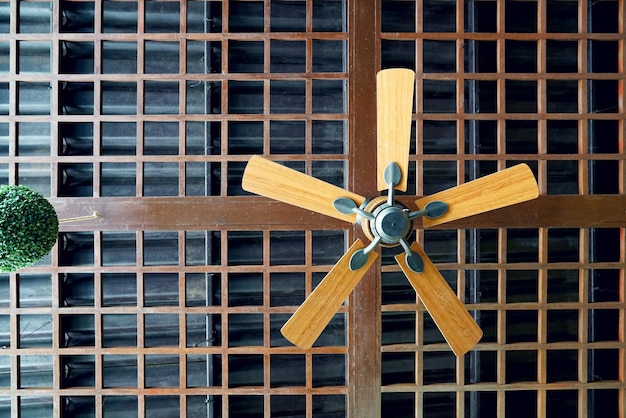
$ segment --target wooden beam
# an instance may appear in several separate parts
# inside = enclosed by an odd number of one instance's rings
[[[255,230],[266,228],[287,230],[296,229],[316,229],[323,225],[324,229],[350,229],[349,223],[268,199],[259,197],[162,197],[142,198],[54,198],[50,200],[61,219],[87,215],[97,211],[101,217],[82,221],[62,224],[62,231],[159,230]],[[573,196],[541,196],[534,200],[433,227],[439,229],[492,228],[506,227],[512,228],[563,227],[626,227],[626,195],[577,195]],[[414,196],[400,196],[399,200],[409,208],[414,209]],[[418,219],[414,226],[421,227]]]

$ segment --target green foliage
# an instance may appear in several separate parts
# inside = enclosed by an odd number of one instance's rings
[[[53,207],[44,196],[26,186],[12,186],[2,185],[0,189],[0,271],[8,272],[32,265],[48,254],[58,238],[58,217]]]

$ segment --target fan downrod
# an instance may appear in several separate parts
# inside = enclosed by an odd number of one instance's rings
[[[406,262],[410,269],[417,273],[422,273],[424,269],[422,257],[410,249],[407,239],[411,232],[413,219],[423,216],[430,218],[437,218],[446,213],[448,206],[445,202],[434,201],[427,204],[424,209],[412,212],[407,208],[395,200],[395,186],[400,182],[401,172],[398,163],[392,162],[385,168],[384,177],[388,187],[388,193],[386,198],[380,197],[359,208],[355,202],[348,198],[338,198],[333,201],[333,205],[340,213],[347,214],[356,213],[361,219],[361,225],[366,235],[372,239],[369,245],[353,254],[349,264],[351,270],[357,270],[363,267],[368,259],[368,253],[380,245],[388,247],[402,246],[405,251]]]

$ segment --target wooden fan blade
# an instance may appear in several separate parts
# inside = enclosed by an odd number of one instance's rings
[[[461,356],[474,347],[482,337],[482,331],[460,301],[428,257],[416,241],[411,247],[413,251],[420,255],[424,264],[424,269],[422,273],[416,273],[407,266],[404,253],[397,255],[396,260],[425,306],[433,320],[452,349],[456,356]]]
[[[364,197],[274,162],[258,156],[252,156],[249,161],[244,171],[242,182],[243,189],[248,191],[299,207],[352,223],[356,223],[356,213],[344,214],[338,211],[333,205],[333,201],[337,198],[348,198],[354,201],[358,207],[365,201]]]
[[[349,267],[350,259],[354,253],[366,246],[358,239],[353,244],[281,329],[283,336],[297,346],[303,349],[307,349],[311,347],[354,288],[378,256],[377,252],[371,251],[365,265],[358,270],[352,271]]]
[[[420,199],[416,201],[417,207],[422,208],[431,201],[441,201],[449,205],[446,213],[440,217],[433,219],[423,217],[423,227],[428,227],[459,219],[537,198],[539,194],[537,183],[531,169],[525,164],[519,164],[507,169]]]
[[[408,167],[410,142],[413,96],[415,81],[415,73],[408,69],[388,69],[378,72],[377,77],[377,190],[384,190],[388,188],[384,178],[384,172],[389,163],[396,162],[400,167],[402,174],[399,184],[394,188],[405,192],[407,188]]]

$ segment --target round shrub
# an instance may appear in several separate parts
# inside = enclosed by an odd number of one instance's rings
[[[58,217],[52,205],[43,195],[25,186],[5,186],[0,186],[0,271],[9,272],[32,265],[48,254],[58,238]]]

